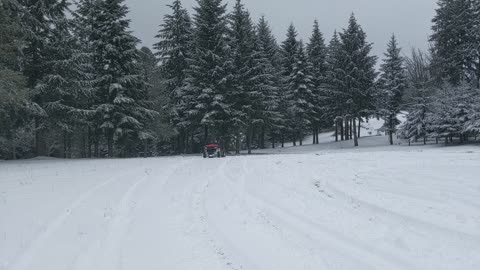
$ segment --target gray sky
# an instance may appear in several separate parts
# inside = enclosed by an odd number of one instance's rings
[[[283,42],[288,25],[293,22],[301,38],[308,42],[314,19],[318,19],[327,44],[335,29],[340,30],[346,27],[350,13],[354,13],[368,36],[368,41],[374,43],[374,49],[373,53],[382,57],[391,34],[395,33],[405,53],[409,53],[412,46],[422,49],[428,49],[428,37],[430,33],[431,21],[435,13],[436,4],[437,0],[292,0],[242,0],[256,21],[261,15],[265,15],[269,22],[278,41]],[[155,41],[154,37],[158,30],[164,14],[171,11],[166,5],[174,0],[125,0],[131,11],[129,15],[132,22],[132,28],[136,36],[142,40],[144,45],[151,47]],[[197,5],[195,0],[183,0],[183,4],[192,14],[192,7]],[[235,0],[224,0],[230,11]]]

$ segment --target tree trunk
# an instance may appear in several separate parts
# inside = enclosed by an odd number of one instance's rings
[[[341,141],[344,141],[345,140],[344,133],[344,128],[343,119],[340,119],[339,122],[340,127]]]
[[[349,133],[349,120],[347,119],[344,120],[345,124],[345,128],[344,130],[345,136],[345,140],[347,140],[348,141],[350,137],[349,136],[348,131]]]
[[[353,139],[352,135],[355,135],[356,138],[356,134],[353,133],[356,133],[356,128],[353,124],[355,123],[355,119],[353,116],[350,121],[350,126],[349,124],[350,129],[349,133],[350,139],[351,140]]]
[[[12,160],[16,160],[17,158],[16,150],[16,146],[14,143],[12,146],[11,152],[12,150]]]
[[[391,116],[389,118],[389,139],[390,145],[393,145],[393,120]]]
[[[338,125],[338,120],[336,120],[335,123],[335,141],[338,142],[339,140],[339,135],[338,137],[339,133],[338,135],[339,130]]]
[[[249,126],[247,129],[247,146],[248,154],[250,155],[252,153],[251,149],[252,133],[252,128]]]
[[[239,155],[240,153],[240,147],[241,141],[240,143],[241,137],[240,139],[240,134],[241,133],[237,132],[236,139],[236,154]]]
[[[284,135],[282,131],[281,140],[281,148],[284,148],[284,142],[285,144]]]
[[[90,127],[88,127],[88,136],[87,140],[88,146],[87,152],[87,157],[90,158],[92,157],[92,142],[91,135],[92,135]]]
[[[191,135],[191,141],[190,139],[191,143],[191,152],[194,153],[195,153],[195,146],[194,137],[194,133],[192,130]]]
[[[260,149],[265,149],[265,127],[266,126],[262,125],[260,137]]]
[[[359,146],[358,141],[357,133],[356,132],[352,132],[354,133],[353,135],[354,143],[355,147],[358,147]],[[353,130],[356,130],[356,122],[353,117],[352,127],[353,125]]]
[[[360,117],[357,119],[359,120],[358,133],[358,138],[362,137],[361,136],[361,126],[362,118]]]
[[[144,158],[146,158],[149,156],[147,155],[148,149],[148,140],[144,140]]]
[[[316,132],[316,136],[315,134],[316,139],[316,143],[318,146],[319,142],[319,137],[320,129],[317,125]]]
[[[275,145],[276,141],[275,134],[273,133],[271,134],[272,144],[272,149],[274,149],[277,147]]]
[[[209,137],[208,139],[209,133],[208,126],[204,126],[204,145],[206,145],[210,142],[208,141]]]
[[[36,156],[47,156],[46,142],[45,141],[43,129],[40,129],[40,119],[36,118],[35,121],[35,144]]]
[[[111,158],[113,157],[113,130],[109,129],[106,132],[108,153],[108,157]]]
[[[67,157],[67,142],[66,133],[64,130],[63,135],[63,158],[66,159]]]

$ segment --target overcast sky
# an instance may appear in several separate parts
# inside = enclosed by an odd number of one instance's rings
[[[268,19],[276,37],[279,42],[283,41],[288,25],[293,22],[301,38],[307,41],[310,35],[314,19],[317,19],[328,43],[335,29],[340,30],[346,27],[350,13],[354,12],[359,22],[368,36],[368,41],[374,43],[374,54],[382,56],[391,34],[395,33],[405,53],[409,53],[412,46],[422,49],[428,49],[428,37],[430,33],[431,21],[435,13],[436,4],[437,0],[242,0],[256,21],[263,14]],[[125,0],[131,11],[129,15],[132,22],[131,26],[136,36],[142,40],[143,44],[150,47],[155,41],[154,37],[158,30],[158,25],[162,22],[164,14],[169,13],[170,9],[165,6],[174,0]],[[196,6],[196,0],[183,0],[183,5],[192,13],[192,7]],[[231,10],[235,0],[224,0],[228,5],[229,12]]]

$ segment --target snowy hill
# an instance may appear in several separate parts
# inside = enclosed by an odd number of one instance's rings
[[[340,147],[343,143],[289,148],[284,154],[232,157],[224,159],[204,159],[200,157],[181,157],[119,160],[41,160],[0,162],[0,269],[5,270],[74,270],[97,269],[107,270],[200,269],[274,269],[278,270],[305,269],[419,269],[423,270],[462,269],[480,269],[480,181],[480,148],[474,146],[454,147],[429,147],[379,146],[379,140],[386,137],[362,138],[361,148],[354,150]]]

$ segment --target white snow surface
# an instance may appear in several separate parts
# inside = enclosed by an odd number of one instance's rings
[[[112,160],[41,160],[0,162],[0,270],[74,270],[241,269],[252,270],[333,269],[361,270],[382,269],[434,270],[449,269],[480,269],[480,150],[479,146],[439,147],[377,146],[386,143],[386,137],[361,138],[362,148],[353,150],[342,143],[311,146],[265,151],[264,155],[229,157],[222,159],[204,159],[196,156],[163,158]]]

